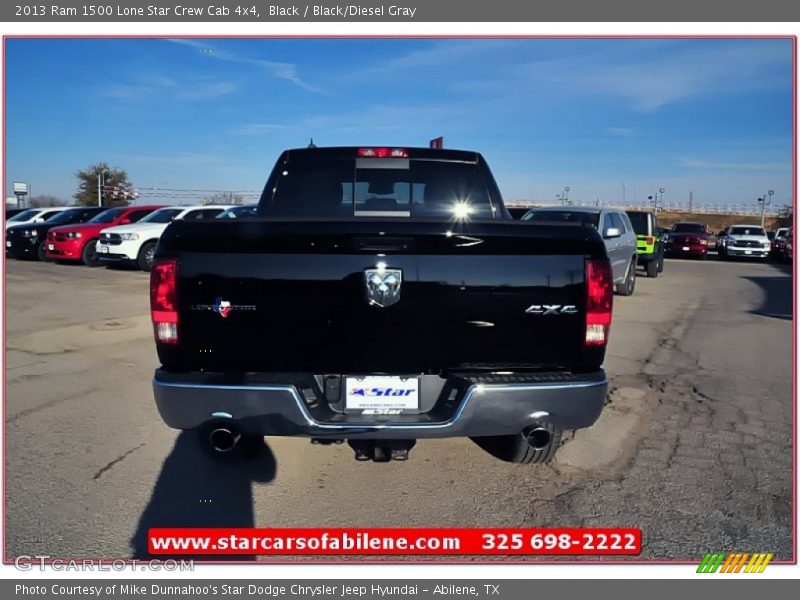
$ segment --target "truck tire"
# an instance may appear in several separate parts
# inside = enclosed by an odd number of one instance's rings
[[[626,278],[624,282],[617,286],[617,293],[622,296],[630,296],[634,293],[636,280],[635,257],[630,263]]]
[[[157,243],[152,241],[143,244],[140,250],[137,258],[137,262],[140,269],[147,272],[151,271],[152,267],[155,250]]]
[[[659,271],[658,264],[658,260],[657,258],[648,262],[645,266],[646,273],[649,278],[657,278]]]
[[[550,462],[561,444],[562,430],[547,424],[541,426],[549,431],[551,435],[549,444],[543,448],[539,449],[532,448],[523,433],[505,436],[477,437],[470,439],[495,458],[511,463],[532,464],[541,464]]]
[[[97,239],[92,239],[87,241],[82,251],[81,258],[83,264],[89,267],[95,267],[99,265],[99,259],[96,250],[96,245]]]
[[[661,252],[657,260],[658,265],[658,269],[657,269],[659,273],[663,272],[664,268],[664,261],[665,257],[663,252]]]

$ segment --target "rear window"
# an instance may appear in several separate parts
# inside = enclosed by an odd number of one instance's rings
[[[765,230],[760,227],[731,227],[728,235],[739,236],[766,236]]]
[[[699,233],[701,234],[706,233],[705,227],[701,224],[691,223],[679,223],[674,225],[672,231],[675,233]]]
[[[597,228],[599,217],[599,212],[573,211],[566,210],[560,211],[543,210],[539,211],[533,210],[523,217],[523,221],[546,222],[562,222],[577,223],[590,226]]]
[[[627,215],[637,235],[652,235],[653,233],[650,229],[650,214],[642,212],[628,212]]]
[[[472,219],[493,218],[492,206],[488,190],[480,168],[477,164],[446,161],[384,158],[297,160],[286,165],[273,181],[274,193],[270,199],[266,193],[262,198],[263,214],[270,217],[314,217],[347,218],[356,217]]]

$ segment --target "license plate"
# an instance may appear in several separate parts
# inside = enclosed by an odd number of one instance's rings
[[[689,251],[690,249],[689,247],[685,246],[681,249],[684,251]]]
[[[106,246],[101,245],[99,248],[100,253],[102,253],[107,254],[109,251],[108,247]]]
[[[48,250],[50,251],[54,251],[55,249],[55,248],[54,244],[48,244]]]
[[[384,376],[367,376],[363,377],[345,377],[345,410],[350,411],[360,411],[364,414],[400,414],[404,411],[417,411],[419,407],[419,379],[414,377]]]
[[[752,251],[750,250],[745,250],[745,254],[747,255],[751,255],[752,253]]]

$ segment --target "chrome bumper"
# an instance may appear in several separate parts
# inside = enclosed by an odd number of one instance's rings
[[[183,375],[158,370],[155,374],[153,385],[157,407],[166,424],[176,429],[193,429],[219,419],[232,420],[242,432],[251,434],[342,439],[409,439],[488,436],[515,434],[536,423],[550,423],[562,429],[576,429],[591,426],[599,416],[606,398],[607,382],[604,370],[578,376],[569,374],[561,381],[551,376],[541,381],[532,380],[521,383],[483,383],[466,381],[455,399],[444,397],[437,399],[433,410],[417,415],[367,416],[334,412],[324,400],[309,401],[295,385],[222,382],[219,374],[192,373]]]

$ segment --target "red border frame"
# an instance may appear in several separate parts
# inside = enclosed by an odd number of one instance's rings
[[[470,39],[524,39],[528,40],[539,39],[631,39],[640,40],[684,39],[688,40],[747,39],[780,39],[792,41],[793,90],[792,125],[792,191],[793,231],[797,230],[797,172],[798,110],[797,35],[521,35],[486,34],[482,35],[222,35],[188,35],[184,34],[166,35],[33,35],[3,35],[3,79],[2,83],[3,157],[6,158],[6,43],[8,39],[212,39],[290,39],[303,40],[326,39],[395,39],[400,40],[445,39],[457,40]],[[498,564],[510,565],[697,565],[702,557],[672,560],[648,559],[587,560],[583,559],[541,560],[510,560],[506,559],[482,560],[406,560],[402,561],[374,560],[354,556],[345,560],[325,560],[298,558],[293,560],[197,561],[197,565],[300,565],[313,564],[424,565]],[[792,267],[793,278],[792,359],[792,422],[793,428],[792,455],[792,526],[793,556],[791,560],[773,561],[772,565],[798,565],[798,559],[797,454],[797,310],[797,293],[798,257],[795,252]],[[2,540],[3,564],[14,565],[14,560],[6,557],[6,471],[5,460],[2,469],[3,496],[1,516],[3,523]],[[91,561],[106,563],[114,561],[142,564],[147,561],[129,558],[65,558],[48,559],[44,564]],[[5,416],[6,360],[5,345],[2,351],[3,416]],[[2,302],[2,329],[5,336],[6,325],[5,321],[6,289],[4,284]],[[6,181],[6,163],[4,159],[2,167],[2,178],[4,194]],[[2,423],[2,445],[6,449],[5,417]],[[5,257],[1,272],[5,284]]]

